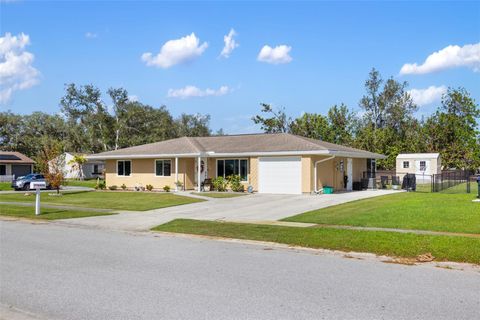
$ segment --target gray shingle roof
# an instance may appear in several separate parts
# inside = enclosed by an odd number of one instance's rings
[[[284,133],[276,134],[252,134],[219,136],[199,137],[184,137],[148,144],[105,152],[89,156],[89,158],[153,157],[161,155],[184,156],[193,156],[204,155],[205,153],[226,154],[246,154],[250,153],[256,155],[264,153],[293,153],[316,154],[348,154],[352,157],[367,158],[383,158],[384,156],[379,154],[317,140]]]

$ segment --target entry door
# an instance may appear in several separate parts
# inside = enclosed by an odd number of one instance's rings
[[[302,189],[301,182],[302,182],[301,159],[300,157],[263,157],[259,159],[258,169],[259,173],[258,184],[259,193],[286,194],[302,194]]]

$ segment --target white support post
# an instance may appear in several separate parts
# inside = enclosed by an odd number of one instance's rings
[[[201,158],[199,155],[197,163],[197,180],[198,192],[201,192]]]
[[[353,187],[353,162],[352,158],[347,158],[347,178],[348,176],[347,185],[347,191],[352,191]]]
[[[175,157],[175,187],[176,185],[175,191],[178,192],[178,164],[179,160],[178,162],[178,157]]]

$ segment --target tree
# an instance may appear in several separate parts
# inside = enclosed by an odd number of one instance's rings
[[[261,129],[268,133],[286,133],[290,131],[290,126],[292,121],[291,118],[286,115],[284,108],[282,108],[276,111],[270,105],[265,103],[260,103],[262,108],[261,112],[270,115],[269,119],[260,115],[257,115],[252,118],[253,122],[261,125]]]
[[[61,151],[61,145],[57,142],[50,140],[45,140],[41,150],[37,157],[37,165],[52,189],[56,189],[58,195],[60,187],[64,181],[64,176],[65,158]]]
[[[328,120],[330,128],[330,142],[343,145],[351,145],[353,141],[353,131],[355,123],[355,118],[353,112],[350,111],[346,105],[342,103],[340,106],[335,105],[330,108],[328,112]]]
[[[84,180],[83,165],[88,161],[86,157],[84,155],[76,154],[78,155],[74,155],[72,159],[67,163],[70,165],[71,165],[73,170],[78,170],[80,180]]]
[[[113,136],[112,131],[112,118],[108,112],[106,107],[101,98],[101,91],[96,87],[92,85],[87,85],[78,87],[73,83],[66,86],[66,94],[60,100],[61,109],[67,120],[69,131],[69,139],[74,142],[75,151],[97,152],[110,150]]]
[[[203,115],[199,114],[191,115],[183,113],[175,122],[176,128],[176,133],[178,137],[189,136],[210,136],[211,132],[209,127],[210,115]]]
[[[330,126],[326,117],[320,114],[312,113],[304,113],[302,116],[294,120],[290,125],[290,133],[306,137],[321,140],[327,141],[331,141],[333,136],[331,130]]]
[[[441,152],[443,166],[447,168],[469,169],[474,170],[480,166],[480,150],[478,125],[477,120],[480,116],[480,109],[478,105],[470,95],[464,88],[453,89],[449,88],[447,92],[442,98],[441,106],[438,111],[426,121],[425,128],[426,135],[428,139],[426,143],[430,152],[437,151]]]
[[[385,83],[379,72],[374,67],[365,83],[366,94],[361,99],[359,105],[364,111],[363,119],[357,122],[356,133],[356,137],[354,143],[356,147],[363,148],[367,150],[387,155],[389,159],[377,161],[377,165],[381,168],[386,169],[393,169],[395,165],[394,159],[398,150],[402,150],[407,146],[405,137],[414,135],[411,131],[412,124],[415,124],[414,117],[414,112],[418,109],[411,97],[406,90],[408,83],[404,82],[401,83],[390,77]]]

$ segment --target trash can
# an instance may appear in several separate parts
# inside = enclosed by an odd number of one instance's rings
[[[323,193],[326,194],[332,194],[334,190],[334,188],[330,186],[324,186],[323,189]]]

